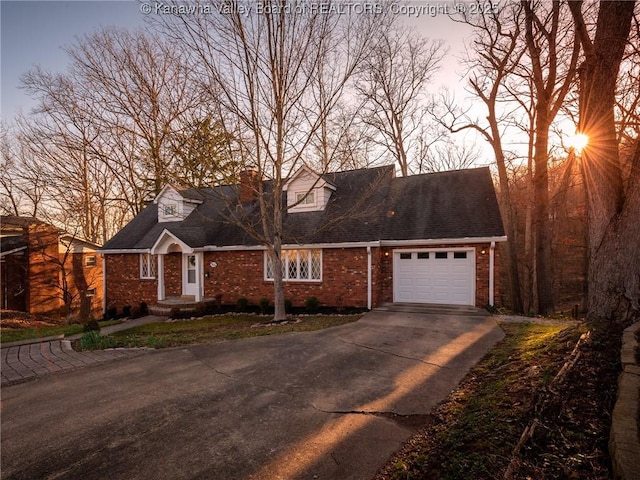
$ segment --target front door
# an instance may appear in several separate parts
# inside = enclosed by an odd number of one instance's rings
[[[183,254],[183,295],[188,296],[194,296],[197,300],[198,296],[199,287],[198,270],[198,259],[196,254]]]

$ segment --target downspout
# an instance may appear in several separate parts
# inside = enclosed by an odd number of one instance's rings
[[[489,253],[489,305],[494,307],[494,276],[495,272],[494,263],[495,241],[492,240]]]
[[[372,307],[372,255],[371,246],[367,246],[367,307],[370,311]]]
[[[107,311],[107,274],[106,259],[106,255],[102,253],[102,268],[103,280],[102,291],[103,297],[102,299],[103,315],[105,315]]]

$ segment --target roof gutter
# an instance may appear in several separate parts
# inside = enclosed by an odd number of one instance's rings
[[[380,241],[380,246],[410,246],[433,245],[455,245],[485,243],[503,242],[507,240],[507,236],[493,236],[491,237],[465,237],[461,238],[429,239],[405,240],[384,240]]]

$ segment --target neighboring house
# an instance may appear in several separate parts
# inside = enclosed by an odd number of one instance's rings
[[[99,245],[77,238],[53,226],[34,218],[10,216],[2,216],[0,220],[0,308],[5,309],[23,311],[28,313],[58,317],[75,316],[81,319],[85,319],[92,315],[102,314],[103,306],[103,287],[102,266],[97,252]]]
[[[494,304],[498,293],[496,244],[506,240],[489,168],[481,168],[396,178],[392,166],[317,175],[304,167],[286,181],[284,205],[283,272],[285,295],[295,305],[301,305],[313,295],[325,306],[371,308],[386,302],[399,302],[487,306]],[[232,220],[241,218],[258,231],[262,225],[255,193],[260,181],[253,171],[244,171],[239,185],[199,189],[166,186],[152,202],[100,250],[105,256],[106,306],[117,307],[145,302],[151,305],[171,297],[184,297],[198,301],[222,295],[222,303],[234,304],[241,296],[256,304],[262,298],[273,298],[273,267],[264,247]],[[263,181],[262,189],[268,196],[272,181]]]

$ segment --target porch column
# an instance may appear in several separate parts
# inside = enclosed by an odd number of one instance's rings
[[[204,255],[203,253],[196,253],[196,286],[197,284],[195,299],[196,302],[201,302],[203,298],[204,269],[203,267]]]
[[[157,254],[157,293],[158,301],[165,300],[165,295],[164,272],[164,254]]]
[[[371,246],[367,246],[367,307],[370,311],[372,308],[372,253]]]

